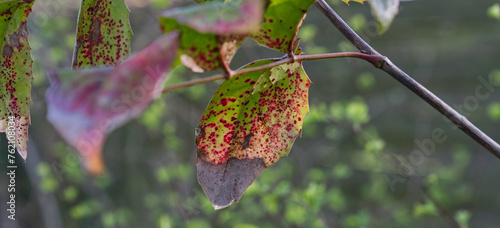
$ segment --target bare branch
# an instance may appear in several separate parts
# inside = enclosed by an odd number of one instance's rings
[[[164,93],[181,88],[186,87],[192,86],[205,83],[208,82],[226,78],[226,74],[220,74],[222,75],[217,75],[205,78],[197,79],[181,83],[171,86],[167,87],[162,90],[162,93]]]
[[[386,58],[380,68],[409,89],[449,119],[464,132],[497,157],[500,158],[500,145],[474,125],[467,119],[423,86],[416,81]],[[350,42],[354,44],[361,52],[378,56],[381,55],[367,43],[348,26],[324,0],[318,0],[315,4],[320,10]]]

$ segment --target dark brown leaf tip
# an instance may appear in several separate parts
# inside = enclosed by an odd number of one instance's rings
[[[226,162],[216,165],[206,161],[203,159],[198,157],[197,162],[198,181],[205,193],[207,195],[215,210],[222,209],[232,204],[236,201],[239,201],[244,192],[264,170],[266,167],[262,158],[250,159],[247,158],[243,159],[231,158]]]

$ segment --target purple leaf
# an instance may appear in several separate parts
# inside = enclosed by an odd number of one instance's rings
[[[77,149],[84,159],[85,168],[93,174],[102,174],[105,169],[102,159],[101,150],[107,134],[122,124],[141,114],[154,98],[161,94],[163,83],[167,76],[166,72],[177,55],[178,43],[178,33],[174,32],[157,40],[144,49],[128,59],[114,67],[101,68],[85,70],[56,72],[49,74],[51,86],[47,93],[48,113],[48,119],[56,128],[66,141]]]
[[[227,3],[212,3],[170,10],[163,13],[162,17],[166,19],[169,18],[174,19],[177,23],[185,25],[202,33],[211,33],[221,35],[248,33],[257,30],[261,23],[263,15],[263,0],[237,0]]]

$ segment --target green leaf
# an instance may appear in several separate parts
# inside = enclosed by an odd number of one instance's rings
[[[22,158],[26,161],[27,155],[28,127],[30,123],[30,114],[29,109],[31,101],[31,85],[33,80],[32,65],[32,60],[30,54],[30,48],[28,40],[27,19],[34,1],[5,1],[0,1],[0,33],[1,37],[0,44],[0,66],[1,70],[0,85],[0,132],[14,133],[14,144]],[[14,126],[13,130],[8,129],[9,126]],[[9,138],[9,133],[6,137]]]
[[[228,206],[240,198],[244,191],[265,168],[275,163],[282,157],[288,154],[296,137],[300,134],[304,117],[308,110],[308,89],[310,81],[302,67],[302,61],[278,66],[273,68],[239,75],[222,83],[214,95],[205,112],[196,131],[196,141],[198,148],[198,180],[215,208],[219,209]],[[246,68],[268,64],[274,60],[263,60],[249,64]]]
[[[63,192],[63,197],[65,201],[70,202],[74,201],[77,198],[78,194],[78,188],[77,188],[74,186],[68,186],[70,187],[66,187]]]
[[[310,6],[316,1],[314,0],[271,0],[266,10],[264,17],[264,21],[259,31],[253,34],[252,37],[261,44],[269,48],[288,53],[293,51],[292,49],[295,38]]]
[[[355,100],[355,101],[350,102],[346,107],[346,118],[353,124],[363,124],[368,122],[370,117],[369,114],[368,110],[368,106],[362,101]]]
[[[132,32],[129,21],[129,11],[123,0],[82,0],[79,16],[75,48],[73,59],[73,68],[93,67],[104,66],[110,66],[115,65],[127,57],[130,51],[130,41]]]
[[[104,172],[104,165],[102,160],[101,151],[107,134],[122,124],[141,114],[154,98],[161,94],[161,90],[166,77],[166,72],[175,58],[178,45],[178,33],[172,33],[157,40],[133,56],[114,67],[100,68],[72,71],[53,72],[49,76],[51,86],[47,93],[48,112],[47,117],[69,144],[76,148],[83,157],[85,168],[93,174],[100,174]]]
[[[489,105],[487,109],[488,116],[493,120],[497,121],[500,120],[500,103],[498,102],[494,102],[490,104]]]
[[[160,19],[161,29],[165,32],[169,32],[173,30],[181,30],[180,53],[182,63],[196,72],[215,70],[221,68],[227,68],[238,47],[248,34],[257,30],[261,23],[263,12],[263,1],[240,0],[227,3],[216,2],[176,9],[164,12]]]
[[[469,226],[469,222],[472,216],[470,211],[464,210],[458,210],[455,214],[454,216],[455,220],[459,223],[460,227],[461,228],[468,228]]]
[[[437,212],[436,206],[431,202],[430,201],[426,201],[425,204],[419,203],[415,204],[413,210],[413,215],[414,217],[418,217],[426,215],[435,215]]]
[[[388,29],[394,18],[398,13],[399,9],[399,0],[367,0],[370,4],[372,13],[379,25],[379,33],[381,34],[383,33]]]
[[[489,17],[495,19],[500,20],[500,5],[499,3],[495,3],[497,4],[494,4],[487,9],[487,13]]]
[[[101,204],[99,201],[95,200],[88,200],[70,208],[69,213],[72,219],[79,219],[91,216],[92,215],[99,213],[100,210],[101,212]]]

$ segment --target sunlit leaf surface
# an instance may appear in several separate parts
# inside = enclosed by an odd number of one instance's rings
[[[252,34],[252,37],[261,44],[269,48],[284,52],[293,52],[292,48],[298,31],[309,9],[316,0],[271,0],[266,9],[263,23],[258,32]]]

